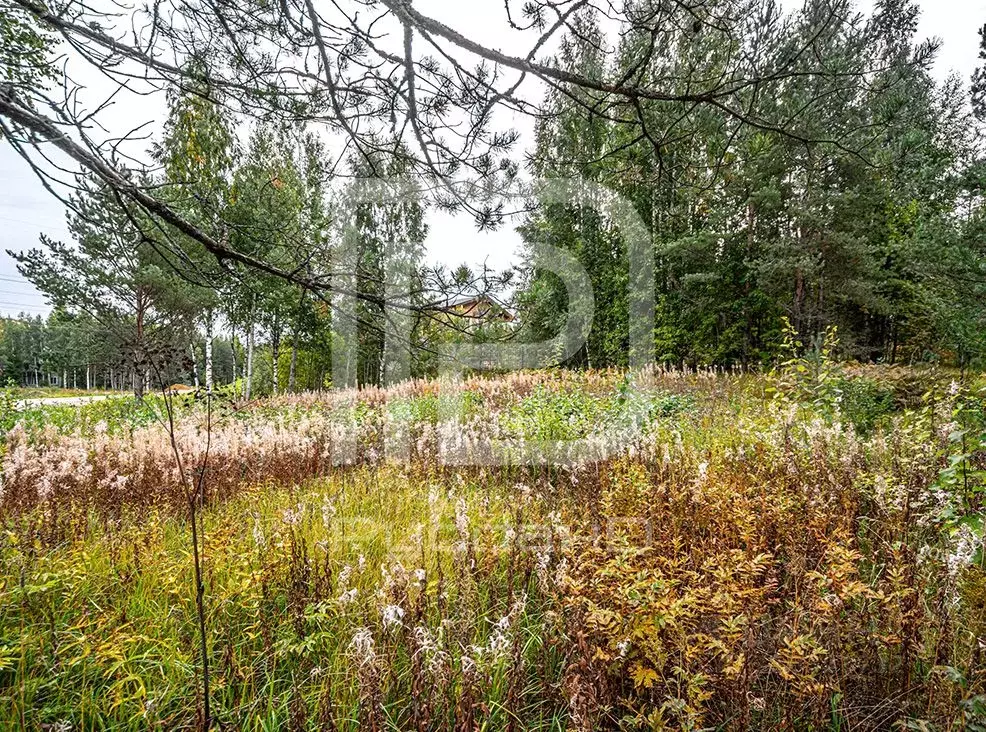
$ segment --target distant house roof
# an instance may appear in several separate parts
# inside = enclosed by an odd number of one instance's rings
[[[515,319],[514,315],[501,305],[497,303],[489,297],[484,295],[473,296],[435,302],[430,305],[428,309],[449,313],[460,317],[481,320],[498,320],[504,322],[511,322]]]

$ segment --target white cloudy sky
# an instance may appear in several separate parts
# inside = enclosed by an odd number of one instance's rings
[[[0,314],[48,313],[46,299],[18,274],[13,260],[6,254],[6,250],[23,250],[36,246],[41,233],[57,238],[67,238],[62,205],[45,190],[29,168],[6,143],[0,143]],[[919,32],[922,37],[939,37],[943,43],[934,72],[942,78],[954,72],[967,80],[977,64],[978,44],[977,28],[986,23],[986,0],[918,0],[922,10]],[[466,262],[476,265],[487,261],[492,268],[504,268],[514,261],[520,240],[510,226],[493,233],[478,233],[469,216],[454,216],[432,212],[429,219],[430,233],[427,243],[431,260],[451,265]],[[510,48],[510,40],[490,38],[490,30],[504,26],[502,0],[472,0],[468,2],[452,2],[448,0],[427,0],[418,5],[423,11],[441,19],[465,34],[509,52],[526,52],[526,48]],[[121,105],[119,115],[127,129],[140,122],[160,119],[164,105],[143,99],[138,105]],[[517,127],[529,130],[529,125],[522,119]]]

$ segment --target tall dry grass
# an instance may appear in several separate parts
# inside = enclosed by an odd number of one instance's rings
[[[986,723],[982,650],[986,637],[986,574],[978,564],[981,453],[958,451],[956,436],[979,404],[965,388],[933,390],[911,408],[866,421],[865,435],[848,422],[843,390],[822,383],[806,391],[748,376],[653,371],[630,388],[615,371],[579,375],[535,373],[449,384],[418,382],[387,390],[287,397],[221,415],[212,432],[203,543],[216,720],[236,729],[810,729],[969,728]],[[76,728],[194,728],[201,718],[195,683],[195,614],[186,524],[166,429],[152,424],[129,429],[13,431],[4,460],[3,536],[0,540],[0,719],[36,727],[69,721]],[[506,441],[586,438],[560,465],[447,465],[442,456],[481,450],[492,436]],[[201,415],[189,408],[175,435],[190,467],[203,449]]]

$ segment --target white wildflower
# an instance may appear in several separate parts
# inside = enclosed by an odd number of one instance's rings
[[[372,665],[376,659],[375,645],[371,631],[367,628],[361,628],[356,631],[349,646],[349,651],[354,657],[357,663],[361,666]]]
[[[467,540],[469,533],[469,522],[466,504],[464,498],[460,498],[456,504],[455,511],[455,524],[460,540],[464,542]]]
[[[404,609],[397,605],[390,604],[383,607],[381,611],[382,621],[385,628],[390,629],[402,625],[402,621],[405,615]]]
[[[258,547],[265,547],[265,537],[259,517],[255,516],[252,533],[254,544]]]
[[[290,526],[294,526],[299,524],[302,518],[302,513],[295,509],[285,509],[282,514],[283,523]]]

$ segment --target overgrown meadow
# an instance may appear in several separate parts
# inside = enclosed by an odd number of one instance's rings
[[[618,372],[533,372],[449,382],[411,382],[392,388],[282,396],[248,404],[221,396],[112,401],[5,413],[0,545],[0,727],[53,730],[202,728],[207,717],[216,728],[252,730],[874,729],[986,729],[986,571],[982,549],[986,414],[984,382],[962,374],[837,366],[822,356],[790,362],[768,376],[654,370],[634,377]],[[203,571],[201,614],[196,601],[195,548]]]

